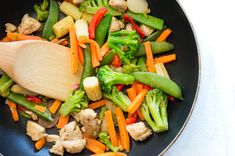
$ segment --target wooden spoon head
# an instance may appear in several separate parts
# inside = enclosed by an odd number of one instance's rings
[[[61,100],[65,100],[69,92],[72,88],[74,84],[79,84],[83,68],[81,64],[79,64],[79,69],[77,74],[72,74],[71,67],[71,61],[70,50],[69,48],[52,43],[44,41],[34,41],[32,42],[23,44],[18,50],[15,61],[13,67],[13,79],[22,86],[27,89],[32,91],[52,98]]]

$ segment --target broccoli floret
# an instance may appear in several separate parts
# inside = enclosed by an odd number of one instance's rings
[[[109,93],[111,90],[113,85],[120,84],[128,85],[133,83],[134,79],[134,77],[132,75],[120,73],[113,71],[109,66],[105,65],[106,66],[103,66],[98,69],[97,76],[100,82],[101,82],[101,86],[103,91]]]
[[[49,5],[49,4],[48,0],[43,0],[43,3],[40,4],[41,11],[46,11]]]
[[[80,4],[79,10],[82,12],[90,13],[91,14],[95,14],[103,5],[104,7],[102,0],[86,0]]]
[[[140,71],[140,67],[138,65],[134,64],[131,63],[131,64],[124,65],[122,68],[122,72],[125,73],[129,74],[135,72]]]
[[[37,19],[40,21],[44,21],[48,18],[49,12],[47,10],[43,11],[42,11],[40,6],[37,4],[35,4],[34,7],[34,9],[37,15]]]
[[[168,100],[167,95],[160,90],[158,89],[153,89],[147,93],[144,101],[140,108],[141,111],[143,115],[146,120],[146,122],[150,125],[154,132],[158,132],[156,133],[162,132],[168,130],[167,112],[167,108]]]
[[[98,136],[99,136],[99,141],[101,141],[103,143],[110,149],[114,152],[118,152],[119,151],[121,147],[120,146],[116,147],[113,146],[109,138],[109,135],[107,133],[101,132],[100,132]]]
[[[86,96],[84,91],[80,90],[72,90],[68,97],[67,98],[65,102],[66,103],[63,103],[60,109],[60,114],[63,116],[65,116],[72,112],[76,112],[80,111],[80,110],[88,107],[88,100]]]
[[[105,93],[104,91],[103,96],[106,98],[112,101],[117,105],[124,111],[126,112],[128,107],[131,103],[130,99],[124,94],[122,92],[118,91],[116,87],[114,85],[112,88],[112,92],[110,93]]]
[[[134,53],[138,50],[139,46],[138,42],[139,40],[139,36],[136,31],[129,31],[123,30],[121,31],[120,31],[109,33],[108,39],[107,41],[108,45],[110,48],[111,49],[115,50],[115,51],[118,55],[123,63],[128,64],[130,64],[130,61],[133,57],[134,59]],[[127,47],[127,51],[122,51],[121,47],[122,48],[123,47],[125,46]]]

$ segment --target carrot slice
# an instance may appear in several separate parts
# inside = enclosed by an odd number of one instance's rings
[[[21,34],[15,33],[7,33],[7,37],[12,41],[16,41],[27,40],[42,40],[42,38],[38,36],[34,36]]]
[[[107,100],[106,99],[102,99],[102,100],[97,101],[90,104],[87,106],[91,109],[96,109],[101,107],[105,105],[106,105]]]
[[[103,151],[105,151],[106,147],[106,145],[105,145],[99,141],[95,139],[86,137],[86,139],[87,143],[91,144],[99,148]]]
[[[132,88],[127,89],[126,91],[130,100],[133,101],[134,100],[136,96],[136,92],[134,88],[130,87]]]
[[[100,154],[94,154],[90,156],[128,156],[124,153],[118,152],[108,152]]]
[[[121,151],[125,150],[122,144],[121,140],[120,135],[117,134],[118,143],[120,148],[119,151]]]
[[[11,39],[7,38],[9,37],[5,37],[0,41],[3,42],[11,42]]]
[[[9,100],[8,101],[7,99],[6,104],[8,104],[9,107],[11,112],[12,117],[15,122],[18,121],[19,121],[19,115],[18,115],[16,103],[13,102]]]
[[[91,144],[88,142],[87,142],[85,146],[86,148],[87,149],[92,152],[97,154],[104,153],[104,150],[101,149],[95,145]]]
[[[110,48],[108,47],[108,43],[106,41],[106,43],[102,45],[101,50],[101,55],[104,56],[109,52]]]
[[[139,108],[137,111],[138,117],[139,115],[140,120],[144,121],[145,120],[143,115],[140,110]]]
[[[136,93],[138,94],[143,90],[144,86],[142,83],[137,83],[136,86]]]
[[[49,109],[50,112],[54,114],[58,109],[60,106],[62,102],[63,101],[57,100],[55,100]]]
[[[148,42],[144,42],[145,49],[147,58],[146,62],[147,68],[148,66],[148,71],[151,72],[155,72],[155,68],[154,63],[153,55],[151,47],[151,45],[150,41],[146,41]]]
[[[166,29],[165,29],[157,39],[156,41],[158,42],[162,42],[166,40],[168,38],[166,37],[170,37],[169,36],[172,32],[172,30],[168,28]]]
[[[93,68],[98,67],[100,64],[99,60],[96,53],[96,49],[94,45],[90,45],[91,49],[92,60],[92,64]]]
[[[148,91],[148,90],[144,88],[136,97],[128,107],[127,112],[132,114],[139,108],[143,101],[145,96]]]
[[[121,143],[123,147],[124,147],[127,152],[131,151],[130,150],[130,141],[128,133],[126,129],[126,122],[123,111],[118,107],[116,107],[115,112],[117,119],[119,130]]]
[[[83,52],[82,47],[78,46],[78,56],[80,61],[83,66],[84,63],[84,56]]]
[[[39,105],[35,105],[34,108],[39,111],[43,113],[45,113],[47,108],[44,106]]]
[[[167,55],[155,58],[154,61],[155,59],[155,63],[168,63],[176,60],[176,54],[169,54],[171,55]]]
[[[74,26],[73,24],[71,27],[70,25],[69,31],[70,41],[71,49],[70,47],[71,51],[70,49],[71,53],[71,63],[72,71],[74,74],[78,72],[78,51],[77,40]]]
[[[60,114],[59,120],[57,124],[57,128],[61,129],[68,123],[69,119],[69,115],[68,115],[64,117],[61,115]]]
[[[39,150],[46,144],[46,139],[44,138],[46,137],[42,138],[35,143],[35,147],[38,151]]]
[[[116,131],[114,125],[114,123],[112,117],[112,112],[109,110],[105,112],[105,117],[108,130],[108,131],[112,145],[114,146],[118,146],[118,143]]]

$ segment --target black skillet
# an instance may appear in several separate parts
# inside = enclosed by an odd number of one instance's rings
[[[174,0],[148,0],[151,10],[151,14],[164,19],[167,26],[173,30],[173,33],[169,39],[170,42],[174,43],[175,47],[174,51],[177,55],[177,61],[166,65],[167,68],[172,79],[180,85],[183,91],[184,101],[176,101],[169,103],[168,109],[169,121],[169,131],[159,134],[155,134],[144,142],[132,142],[130,156],[154,156],[165,153],[164,152],[174,141],[183,128],[189,117],[193,108],[195,97],[196,99],[199,79],[199,64],[198,53],[194,35],[193,34],[191,27],[184,13],[177,2]],[[47,144],[45,148],[38,152],[34,150],[34,144],[25,133],[26,119],[25,121],[22,117],[18,123],[13,123],[8,107],[4,103],[4,99],[0,97],[0,153],[6,156],[29,156],[36,155],[45,156],[50,155],[48,151],[51,145]],[[0,7],[0,37],[4,37],[4,25],[7,21],[15,24],[19,24],[22,17],[25,13],[33,14],[33,4],[34,4],[41,0],[2,0]],[[85,150],[83,152],[76,155],[90,155],[89,151]]]

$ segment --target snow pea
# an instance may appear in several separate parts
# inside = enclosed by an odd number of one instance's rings
[[[157,31],[150,35],[146,37],[143,41],[143,42],[150,41],[156,41],[156,40],[160,35],[167,27],[165,25],[161,30]]]
[[[112,17],[112,14],[108,13],[109,14],[106,14],[104,18],[103,18],[99,24],[96,29],[96,33],[95,38],[96,42],[100,45],[98,46],[102,46],[103,45],[108,34],[112,19],[113,15]]]
[[[49,13],[48,17],[45,23],[42,34],[42,37],[48,39],[48,40],[52,40],[55,36],[53,30],[53,28],[52,28],[55,23],[59,20],[59,6],[57,2],[58,1],[52,0],[50,0]]]
[[[162,90],[164,92],[181,100],[183,100],[182,93],[182,92],[179,86],[173,81],[167,78],[161,76],[155,73],[147,72],[136,72],[132,73],[136,80],[140,82],[153,88],[158,88]]]
[[[106,65],[110,65],[112,61],[114,56],[116,53],[114,50],[111,50],[104,58],[101,62],[100,64],[101,66]]]

